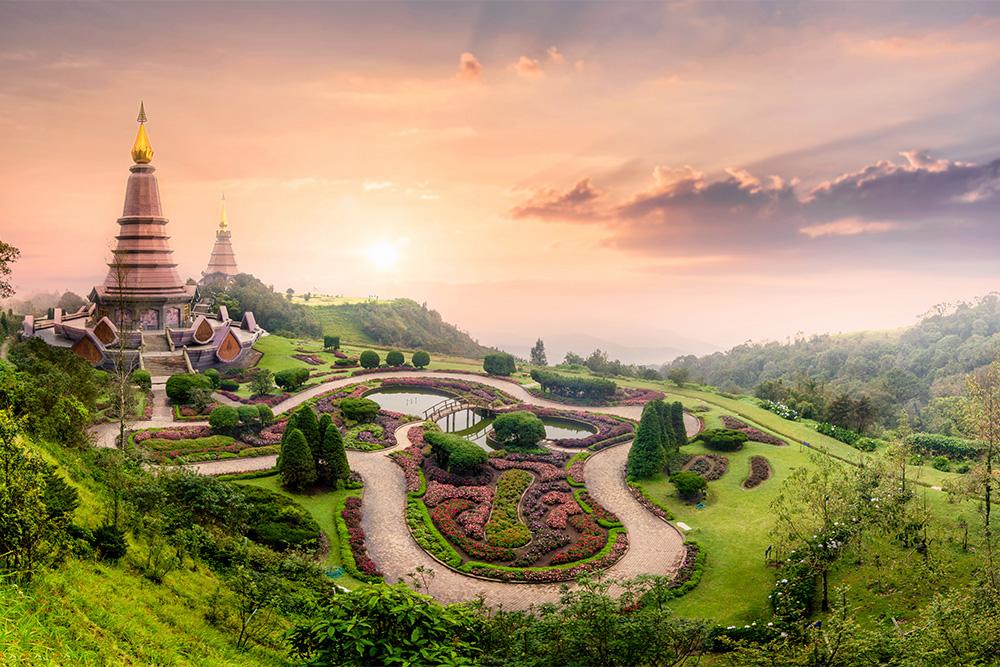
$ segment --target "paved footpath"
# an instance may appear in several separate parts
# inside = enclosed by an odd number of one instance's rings
[[[481,594],[490,605],[513,609],[523,609],[535,604],[557,600],[560,586],[556,584],[521,584],[485,581],[462,575],[439,564],[412,540],[405,523],[405,480],[401,469],[386,454],[408,446],[406,434],[410,424],[397,429],[395,447],[377,452],[348,451],[349,463],[365,480],[363,522],[369,553],[390,582],[402,580],[418,566],[423,565],[435,573],[428,586],[430,594],[445,602],[473,599]],[[675,528],[653,516],[632,497],[624,483],[623,468],[631,442],[599,451],[588,459],[585,470],[587,488],[595,499],[620,518],[628,531],[630,546],[623,558],[605,572],[612,577],[628,578],[643,574],[672,575],[680,565],[683,538]],[[315,396],[337,388],[369,379],[411,377],[449,378],[478,382],[499,388],[525,403],[567,409],[565,405],[535,397],[516,384],[494,378],[458,374],[415,371],[411,373],[379,373],[329,382],[292,397],[275,407],[275,413],[287,412]],[[193,464],[192,468],[211,475],[267,469],[275,464],[276,456],[231,459]],[[619,415],[639,419],[641,405],[600,408],[572,408]],[[701,427],[698,420],[685,413],[685,423],[690,435]],[[132,428],[149,428],[145,424],[164,426],[162,421],[133,423]]]

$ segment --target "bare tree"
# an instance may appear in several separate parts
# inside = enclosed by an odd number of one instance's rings
[[[994,481],[994,464],[1000,444],[1000,358],[990,365],[968,376],[966,383],[966,394],[968,399],[966,415],[969,430],[983,445],[978,474],[979,490],[982,495],[982,507],[985,545],[987,550],[987,556],[990,582],[995,590],[998,585],[993,557],[993,544],[991,526],[991,510]]]
[[[112,390],[119,423],[118,447],[124,449],[125,443],[126,421],[134,405],[134,396],[131,385],[132,377],[132,360],[127,358],[127,350],[134,324],[131,317],[126,317],[128,304],[126,294],[129,271],[124,251],[115,248],[110,266],[112,279],[115,290],[116,320],[115,324],[118,329],[118,336],[114,351],[114,367],[111,373]]]

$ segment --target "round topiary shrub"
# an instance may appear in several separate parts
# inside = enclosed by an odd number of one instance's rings
[[[418,351],[413,353],[411,360],[412,365],[417,368],[420,369],[424,368],[429,365],[431,359],[429,353],[422,351]]]
[[[267,404],[257,404],[258,418],[259,421],[262,426],[270,425],[274,420],[274,415],[272,410]]]
[[[402,352],[394,350],[387,353],[386,358],[386,363],[388,366],[395,367],[403,366],[405,362],[405,358]]]
[[[687,471],[681,471],[671,475],[670,480],[674,485],[679,496],[684,499],[691,501],[700,499],[703,495],[707,487],[707,481],[699,475],[695,473]]]
[[[202,375],[209,378],[212,384],[212,388],[219,388],[221,384],[221,377],[220,373],[217,369],[213,368],[209,368],[202,372]]]
[[[495,419],[492,425],[497,444],[504,449],[531,449],[536,447],[546,434],[544,424],[538,416],[529,411],[516,411],[502,414]]]
[[[274,381],[277,386],[287,391],[295,390],[305,383],[310,378],[310,370],[307,368],[292,368],[285,369],[274,374]]]
[[[359,422],[370,422],[374,420],[378,413],[380,408],[379,404],[372,400],[363,398],[345,398],[340,401],[339,407],[346,418]]]
[[[140,369],[133,372],[130,381],[142,390],[147,392],[151,390],[151,374],[145,370]]]
[[[363,368],[370,369],[377,368],[380,363],[380,358],[378,354],[371,350],[367,350],[362,352],[359,358],[360,363]]]
[[[209,417],[209,423],[213,430],[220,432],[227,432],[236,428],[240,422],[240,414],[236,408],[229,406],[219,406],[212,410]]]
[[[170,376],[166,384],[166,392],[171,401],[176,404],[186,404],[190,402],[194,391],[201,389],[211,391],[213,388],[212,383],[210,378],[202,374],[194,374],[184,373]]]
[[[242,405],[237,408],[240,424],[244,426],[254,426],[258,424],[260,419],[260,414],[255,405]]]
[[[496,353],[488,354],[484,359],[483,367],[486,372],[491,375],[508,376],[512,374],[516,371],[516,359],[509,353]]]
[[[709,429],[701,433],[697,439],[701,441],[705,447],[719,451],[737,451],[743,448],[749,437],[743,432],[730,429]]]
[[[227,391],[232,391],[234,392],[239,390],[239,384],[236,380],[230,379],[223,379],[220,384],[220,389]]]

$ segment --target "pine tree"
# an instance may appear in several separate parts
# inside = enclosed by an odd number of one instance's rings
[[[662,429],[655,405],[651,402],[644,407],[634,441],[628,455],[627,468],[628,477],[632,479],[648,479],[663,471],[665,464],[665,453],[661,444],[662,434]]]
[[[654,405],[661,423],[662,435],[662,439],[661,443],[668,455],[677,449],[678,445],[676,435],[674,431],[671,413],[671,406],[661,399],[654,402]]]
[[[532,364],[542,366],[547,366],[547,359],[544,344],[544,342],[539,338],[531,349],[530,352],[530,360]]]
[[[316,455],[322,443],[320,436],[320,427],[315,413],[310,406],[304,405],[296,410],[297,417],[296,424],[296,428],[302,432],[310,449],[313,454],[314,459],[318,458]]]
[[[280,472],[283,485],[291,490],[300,491],[304,490],[313,484],[317,478],[316,467],[309,447],[305,437],[300,429],[292,429],[282,447],[281,457]]]
[[[324,440],[327,429],[332,425],[332,419],[329,413],[324,413],[319,420],[318,425],[319,432],[318,435],[319,441],[321,444]]]
[[[670,405],[671,411],[671,423],[676,442],[678,446],[687,444],[688,440],[686,428],[684,420],[684,412],[682,403],[675,402]]]
[[[347,480],[351,472],[340,430],[332,424],[325,432],[321,450],[322,462],[320,469],[320,481],[329,488],[336,489],[338,480]]]

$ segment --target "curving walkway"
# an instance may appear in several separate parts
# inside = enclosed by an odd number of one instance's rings
[[[362,475],[365,482],[365,500],[362,520],[370,556],[381,568],[389,582],[405,580],[407,574],[422,565],[435,573],[426,591],[443,602],[469,600],[481,595],[491,605],[516,610],[558,599],[561,584],[520,584],[486,581],[462,575],[441,565],[420,548],[409,535],[405,520],[405,482],[402,469],[386,456],[390,452],[407,447],[406,432],[412,423],[397,429],[395,447],[377,452],[347,452],[351,467]],[[623,558],[605,571],[609,576],[627,578],[643,574],[671,575],[678,569],[682,555],[683,538],[674,527],[654,517],[631,496],[625,484],[623,468],[631,442],[597,452],[589,458],[585,467],[587,489],[597,501],[619,516],[628,531],[630,546]],[[566,405],[538,398],[511,382],[494,378],[458,374],[415,371],[411,373],[381,373],[351,378],[342,378],[308,390],[275,406],[275,413],[287,412],[315,396],[337,388],[369,379],[412,377],[450,378],[482,383],[501,389],[525,403],[567,409]],[[267,469],[275,465],[276,456],[216,461],[193,464],[191,468],[211,475]],[[642,406],[574,408],[638,419]],[[685,424],[689,434],[695,434],[701,426],[698,420],[685,413]],[[134,423],[133,428],[144,428],[146,423],[162,427],[163,421]]]

